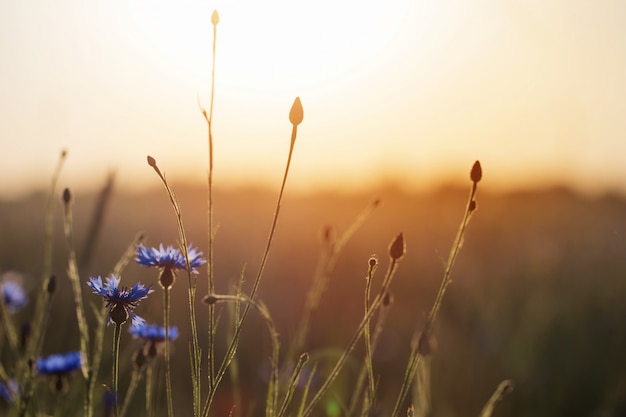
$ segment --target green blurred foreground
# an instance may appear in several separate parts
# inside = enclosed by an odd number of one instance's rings
[[[471,221],[435,331],[438,346],[432,361],[433,416],[476,416],[500,381],[510,377],[516,388],[498,404],[494,416],[620,416],[626,414],[626,199],[611,194],[589,199],[563,189],[493,195],[478,192],[478,210]],[[379,380],[379,401],[393,401],[399,389],[413,332],[422,325],[436,293],[446,258],[461,219],[468,190],[449,188],[430,193],[410,195],[391,189],[365,195],[324,194],[303,197],[286,193],[274,245],[259,294],[276,322],[284,347],[293,335],[319,253],[323,231],[330,225],[341,233],[373,198],[380,197],[383,203],[345,247],[313,322],[307,349],[313,360],[332,362],[348,342],[363,312],[363,292],[368,258],[375,253],[386,268],[387,245],[398,232],[404,232],[408,252],[392,285],[395,300],[373,364]],[[107,275],[137,232],[145,231],[147,245],[175,244],[178,235],[172,210],[161,188],[142,194],[112,194],[92,257],[85,253],[85,240],[97,205],[98,195],[77,195],[74,203],[75,234],[83,281],[92,275]],[[261,258],[275,203],[275,192],[257,190],[217,191],[215,197],[216,248],[215,274],[218,293],[230,292],[244,268],[248,286]],[[0,272],[13,270],[26,274],[26,289],[35,292],[42,268],[43,237],[46,196],[37,194],[19,201],[0,202]],[[243,416],[263,406],[270,343],[262,321],[253,315],[244,330],[239,356]],[[54,270],[59,279],[43,355],[77,349],[78,338],[66,266],[59,198],[57,216]],[[179,279],[173,287],[173,323],[179,326],[181,337],[174,343],[173,360],[175,406],[180,415],[191,415],[188,346],[187,279]],[[189,241],[206,252],[206,190],[173,186],[181,204]],[[333,388],[339,399],[347,397],[363,354],[362,345],[354,354],[354,367],[348,366]],[[162,308],[157,299],[140,307],[137,312],[151,322],[162,323]],[[156,276],[131,262],[123,276],[132,281],[153,282]],[[215,415],[227,415],[233,402],[227,380],[217,401]],[[121,361],[128,361],[138,344],[127,334],[122,335]],[[199,299],[207,292],[204,267],[199,278]],[[121,366],[120,385],[127,385],[130,367]],[[206,310],[198,305],[199,323],[205,323]],[[33,301],[17,318],[30,317]],[[95,302],[83,288],[87,303]]]

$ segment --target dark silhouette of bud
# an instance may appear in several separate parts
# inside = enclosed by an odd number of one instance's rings
[[[55,292],[56,288],[56,277],[55,275],[51,275],[48,280],[46,288],[47,293],[51,295],[52,294]]]
[[[468,208],[470,212],[472,212],[477,209],[477,204],[475,200],[471,200],[473,201],[470,201],[469,206]]]
[[[123,324],[127,321],[129,316],[127,311],[123,304],[119,303],[121,304],[116,304],[111,310],[109,314],[110,317],[112,321],[118,325],[122,325]]]
[[[147,156],[147,161],[148,165],[154,168],[155,166],[156,168],[156,161],[153,157],[149,156]]]
[[[289,119],[291,123],[295,126],[299,125],[303,120],[303,108],[299,97],[296,97],[290,111],[289,115]]]
[[[470,175],[471,180],[475,183],[477,183],[481,180],[482,176],[482,169],[479,161],[477,159],[473,165],[471,170]]]
[[[390,291],[386,291],[384,295],[382,301],[383,308],[384,307],[388,307],[392,305],[394,301],[394,299],[393,295]]]
[[[404,255],[406,250],[403,235],[401,232],[392,242],[389,247],[389,255],[393,260],[397,260],[401,259]]]
[[[378,263],[378,261],[375,255],[373,255],[369,258],[368,263],[368,264],[370,268],[374,268]]]
[[[61,158],[65,158],[67,156],[67,152],[64,148],[61,152]]]
[[[219,22],[219,15],[217,11],[218,10],[214,10],[211,16],[211,22],[213,25],[217,25]]]
[[[203,302],[209,305],[213,305],[213,304],[217,303],[218,299],[216,295],[212,294],[208,294],[203,298]]]
[[[147,359],[143,348],[139,348],[135,353],[133,357],[133,362],[137,370],[141,370],[143,368],[146,363]]]
[[[337,236],[335,229],[330,225],[326,225],[323,230],[322,235],[323,242],[328,244],[333,243],[336,239],[336,234]]]
[[[160,275],[159,280],[160,285],[165,289],[166,289],[170,288],[173,284],[175,280],[175,276],[174,272],[171,268],[167,267],[165,268],[164,268]]]
[[[70,203],[71,199],[71,194],[69,188],[65,188],[63,192],[63,196],[62,197],[65,204],[66,204]]]

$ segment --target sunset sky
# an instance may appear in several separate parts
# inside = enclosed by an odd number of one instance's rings
[[[296,145],[290,181],[293,190],[343,187],[356,190],[386,181],[419,188],[454,180],[465,180],[473,161],[479,158],[485,173],[485,186],[495,190],[564,184],[586,191],[626,190],[626,2],[619,0],[395,0],[265,0],[174,0],[42,1],[3,0],[0,7],[0,197],[13,196],[47,185],[61,149],[69,150],[61,184],[78,190],[101,185],[109,171],[116,170],[119,186],[135,189],[158,186],[157,178],[144,161],[151,154],[171,181],[205,181],[208,163],[206,125],[197,104],[209,105],[212,31],[210,16],[215,8],[219,13],[214,121],[216,185],[279,183],[288,149],[291,128],[287,114],[296,95],[301,98],[305,114]]]

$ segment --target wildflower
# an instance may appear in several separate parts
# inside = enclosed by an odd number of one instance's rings
[[[154,325],[145,325],[141,326],[138,326],[131,328],[131,333],[134,337],[143,339],[145,343],[142,349],[143,354],[145,357],[152,358],[154,357],[163,350],[165,339],[165,327]],[[175,340],[178,336],[178,328],[170,325],[168,333],[168,340]]]
[[[27,304],[28,298],[21,284],[21,278],[19,274],[15,272],[6,272],[2,278],[2,283],[0,283],[0,293],[4,298],[5,305],[9,313],[14,313],[20,310]]]
[[[177,269],[187,269],[185,257],[179,250],[170,245],[165,248],[162,244],[158,248],[149,248],[139,243],[137,250],[136,262],[145,267],[151,267]],[[188,255],[192,273],[197,274],[198,272],[196,268],[206,263],[206,259],[202,258],[203,253],[194,248],[190,244],[188,247]]]
[[[51,377],[50,386],[53,391],[66,393],[69,389],[68,378],[67,378],[70,373],[81,368],[82,357],[80,351],[68,352],[70,353],[52,355],[46,358],[38,358],[36,364],[37,372],[42,375],[47,375]]]
[[[6,385],[0,381],[0,399],[7,403],[12,403],[15,397],[19,395],[19,388],[17,382],[14,380],[9,380]]]
[[[68,352],[70,353],[52,355],[46,358],[38,358],[36,364],[38,374],[51,375],[66,374],[81,368],[81,363],[82,359],[80,351]]]
[[[156,341],[165,341],[165,327],[160,326],[156,325],[143,325],[141,326],[136,326],[131,328],[131,334],[137,338],[141,338],[145,340]],[[175,340],[178,336],[178,329],[174,326],[169,326],[168,336],[169,340]]]
[[[153,292],[151,286],[146,288],[142,283],[137,283],[131,288],[126,287],[118,288],[121,278],[112,274],[110,278],[106,277],[106,283],[103,285],[101,277],[90,277],[88,284],[96,294],[101,295],[106,301],[106,306],[109,310],[109,317],[108,324],[114,322],[119,325],[123,324],[130,316],[133,326],[139,326],[145,323],[144,319],[136,315],[133,310],[137,305],[139,301],[147,297],[147,295]]]
[[[175,271],[178,269],[187,270],[187,263],[184,254],[179,250],[170,245],[165,248],[161,243],[159,248],[149,248],[139,243],[137,247],[136,263],[146,267],[155,267],[161,269],[161,274],[159,280],[161,285],[165,288],[169,288],[173,284],[175,276]],[[196,274],[199,272],[196,268],[207,262],[202,256],[204,254],[188,244],[187,251],[191,273]]]

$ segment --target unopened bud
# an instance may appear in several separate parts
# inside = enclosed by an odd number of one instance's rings
[[[48,280],[46,288],[47,293],[51,295],[52,294],[55,292],[56,286],[56,277],[55,275],[51,275]]]
[[[373,255],[369,258],[368,263],[368,264],[370,268],[374,268],[378,263],[378,261],[375,255]]]
[[[147,161],[148,165],[154,168],[155,166],[156,168],[156,161],[153,157],[149,156],[147,156]]]
[[[299,97],[296,97],[290,111],[289,115],[289,119],[291,123],[295,126],[299,125],[303,120],[303,108]]]
[[[65,188],[63,192],[63,196],[62,197],[65,204],[69,204],[71,200],[71,194],[69,188]]]
[[[218,299],[216,295],[212,294],[208,294],[203,298],[203,302],[209,305],[213,305],[213,304],[217,303]]]
[[[482,169],[479,161],[477,159],[473,165],[471,170],[470,175],[471,180],[475,183],[477,183],[481,180],[482,176]]]
[[[217,11],[218,10],[214,10],[211,16],[211,22],[213,25],[217,25],[219,22],[219,15]]]
[[[472,212],[477,209],[477,204],[475,200],[471,200],[469,204],[468,209],[471,213]]]
[[[384,295],[382,300],[382,304],[385,308],[390,306],[393,304],[394,300],[393,294],[391,292],[387,291]]]
[[[146,356],[144,353],[143,348],[141,348],[136,351],[134,356],[133,358],[133,362],[136,368],[136,369],[141,370],[144,366],[146,364],[146,360],[147,360]]]
[[[173,268],[165,267],[161,273],[159,278],[159,282],[161,286],[165,289],[169,289],[173,284],[175,280],[175,276],[174,271],[171,269]]]
[[[118,303],[109,311],[109,316],[112,321],[118,325],[122,325],[127,321],[129,316],[127,311],[123,304]]]
[[[392,242],[389,247],[389,255],[393,260],[397,260],[401,259],[404,255],[406,250],[403,235],[401,232]]]

